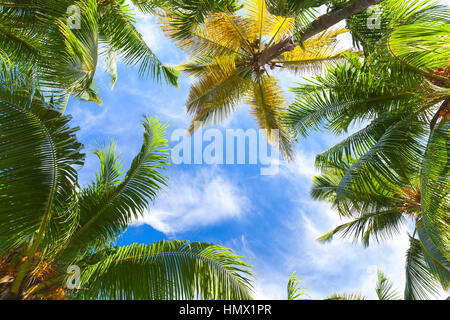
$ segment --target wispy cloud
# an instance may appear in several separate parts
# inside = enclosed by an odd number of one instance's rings
[[[200,169],[194,173],[190,172],[181,172],[171,179],[168,192],[160,196],[155,206],[148,209],[145,213],[144,217],[134,222],[134,225],[147,224],[160,231],[166,234],[172,234],[207,226],[213,225],[227,220],[228,224],[232,219],[238,219],[246,213],[246,207],[248,207],[248,200],[243,191],[217,169]]]
[[[166,37],[161,29],[155,16],[150,16],[146,15],[138,14],[138,18],[136,27],[138,31],[142,34],[143,38],[147,45],[151,48],[153,52],[159,56],[163,57],[163,62],[167,64],[177,65],[185,61],[187,58],[186,54],[179,50],[175,50],[175,44],[171,40]],[[166,54],[171,51],[170,55]]]

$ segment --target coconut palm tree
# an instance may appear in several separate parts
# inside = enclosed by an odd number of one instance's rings
[[[151,245],[137,244],[119,247],[113,244],[124,232],[132,221],[140,217],[161,188],[166,185],[166,178],[162,172],[168,164],[169,155],[164,132],[166,127],[156,120],[146,117],[142,123],[144,131],[142,148],[133,160],[126,174],[121,170],[122,164],[113,144],[94,151],[100,161],[100,170],[93,181],[86,187],[78,185],[76,167],[83,165],[84,155],[75,135],[77,128],[69,127],[70,116],[61,114],[54,105],[45,101],[39,89],[2,57],[0,63],[0,274],[0,299],[175,299],[179,298],[228,299],[249,299],[251,289],[250,266],[228,249],[213,244],[181,241],[160,241]]]
[[[116,56],[127,65],[139,65],[139,75],[149,76],[159,81],[164,80],[176,87],[179,73],[176,69],[164,65],[146,44],[135,26],[135,15],[130,5],[121,0],[35,0],[26,2],[18,0],[0,0],[0,47],[17,66],[21,66],[30,76],[39,80],[44,94],[51,97],[54,103],[58,102],[64,110],[69,95],[101,103],[93,81],[100,57],[106,61],[105,68],[111,75],[111,84],[113,87],[117,77]],[[234,0],[208,1],[204,0],[174,1],[152,0],[134,0],[130,2],[140,11],[146,14],[154,14],[157,9],[162,8],[179,14],[181,23],[187,26],[193,23],[200,22],[208,12],[237,10]]]
[[[166,35],[173,40],[193,58],[179,68],[197,80],[192,84],[187,103],[187,111],[194,116],[189,129],[190,133],[202,125],[219,122],[230,115],[244,101],[250,105],[250,112],[257,120],[260,128],[266,130],[269,142],[279,142],[282,151],[287,158],[292,158],[291,140],[280,120],[280,115],[286,104],[276,76],[276,69],[289,70],[297,73],[321,69],[323,63],[340,57],[342,52],[336,48],[336,37],[346,31],[342,29],[327,30],[306,40],[292,50],[280,54],[267,60],[266,54],[271,51],[274,45],[293,34],[298,27],[307,25],[315,17],[313,9],[304,10],[295,17],[283,17],[274,15],[269,12],[264,0],[249,0],[244,2],[244,8],[237,13],[215,13],[208,16],[204,23],[197,25],[187,36],[180,28],[176,16],[168,12],[162,14],[161,25]]]
[[[377,281],[375,289],[377,296],[379,300],[401,300],[399,294],[393,289],[393,285],[383,272],[378,268],[377,275]],[[347,294],[345,293],[337,293],[330,295],[323,300],[365,300],[366,298],[362,295],[358,293]]]
[[[405,299],[426,298],[426,293],[435,291],[435,279],[439,280],[443,288],[448,288],[450,279],[449,252],[450,223],[448,216],[450,209],[449,146],[450,132],[448,111],[450,78],[446,70],[450,60],[444,52],[449,43],[447,23],[439,21],[449,16],[448,7],[434,5],[429,1],[416,1],[412,4],[405,1],[385,1],[382,5],[382,30],[371,36],[369,30],[363,27],[359,31],[357,16],[350,18],[356,41],[364,40],[361,44],[365,51],[364,61],[354,56],[347,56],[347,61],[329,69],[325,76],[318,76],[310,83],[295,89],[300,97],[288,110],[285,116],[286,125],[304,137],[312,130],[324,127],[336,134],[345,133],[355,123],[364,123],[361,129],[317,157],[316,162],[322,174],[314,179],[313,198],[330,200],[341,215],[354,220],[337,228],[322,238],[329,241],[336,232],[362,239],[367,246],[371,237],[381,240],[397,233],[400,225],[406,216],[412,217],[415,224],[415,230],[410,238],[411,246],[407,254]]]
[[[399,185],[385,180],[381,183],[366,175],[366,179],[372,179],[372,183],[353,185],[351,191],[347,191],[345,196],[339,195],[339,185],[351,167],[355,164],[357,160],[336,162],[320,163],[322,174],[313,177],[312,197],[317,200],[328,200],[346,222],[331,231],[318,239],[321,243],[330,241],[337,235],[354,239],[354,241],[361,241],[364,246],[369,246],[373,241],[380,242],[399,235],[403,228],[413,226],[413,234],[409,236],[410,240],[410,247],[406,255],[405,272],[406,278],[405,299],[426,299],[429,293],[434,294],[438,292],[439,286],[448,290],[450,282],[449,261],[445,254],[435,245],[426,231],[421,205],[422,197],[419,185],[420,181],[418,176],[407,184]],[[449,235],[444,233],[444,237]]]

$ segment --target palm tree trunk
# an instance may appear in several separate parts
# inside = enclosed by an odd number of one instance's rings
[[[349,6],[333,12],[322,15],[310,24],[308,28],[301,32],[298,37],[302,41],[304,41],[336,24],[341,21],[350,17],[355,14],[359,13],[371,6],[376,5],[384,1],[385,0],[358,0]],[[301,44],[292,36],[291,36],[265,49],[261,54],[258,62],[260,66],[264,66],[270,61],[285,52],[291,51]]]

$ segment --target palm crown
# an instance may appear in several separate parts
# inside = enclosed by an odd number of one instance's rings
[[[280,120],[280,114],[286,104],[277,79],[270,73],[272,69],[279,68],[299,72],[319,68],[324,61],[339,57],[340,53],[335,47],[336,36],[345,31],[340,29],[326,31],[304,42],[303,47],[297,46],[293,51],[281,53],[275,58],[271,58],[277,50],[282,40],[291,36],[295,30],[294,25],[306,24],[314,15],[311,9],[304,11],[296,17],[286,17],[276,16],[268,12],[265,0],[250,0],[245,2],[242,14],[219,13],[211,14],[205,22],[198,25],[187,35],[181,31],[175,15],[168,13],[162,15],[161,22],[164,32],[192,56],[192,60],[179,68],[197,80],[191,87],[187,103],[187,111],[194,116],[189,130],[192,132],[198,126],[210,123],[217,123],[235,111],[240,102],[244,100],[251,106],[251,113],[257,120],[260,128],[266,130],[269,142],[279,141],[281,149],[286,157],[292,158],[291,140]],[[278,130],[278,139],[272,130]]]

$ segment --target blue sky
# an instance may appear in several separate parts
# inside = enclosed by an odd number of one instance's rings
[[[359,292],[374,299],[377,267],[381,267],[401,293],[404,285],[404,259],[408,243],[406,232],[391,241],[365,249],[359,244],[353,244],[348,240],[336,240],[328,244],[320,244],[314,240],[342,222],[327,203],[312,201],[309,195],[315,155],[331,146],[342,138],[323,132],[314,134],[296,144],[296,162],[292,163],[281,161],[278,175],[260,176],[261,165],[175,165],[168,169],[169,185],[154,204],[148,208],[143,219],[133,224],[119,241],[120,246],[134,242],[149,243],[162,239],[175,239],[216,243],[233,249],[237,254],[253,258],[246,260],[254,265],[256,275],[255,290],[257,299],[286,299],[286,283],[293,270],[300,276],[307,293],[313,298],[320,299],[334,292]],[[84,144],[88,153],[86,162],[80,173],[80,183],[85,184],[94,179],[99,164],[95,156],[89,152],[99,143],[115,140],[124,162],[124,168],[128,168],[132,158],[139,151],[142,141],[142,128],[141,123],[144,114],[156,118],[169,125],[167,137],[175,130],[187,128],[190,118],[185,112],[184,104],[187,98],[191,80],[185,75],[181,75],[179,88],[156,84],[150,79],[138,78],[137,69],[118,64],[118,80],[113,91],[109,85],[109,76],[99,69],[95,79],[104,105],[70,100],[66,112],[73,116],[72,124],[80,127],[78,137]],[[138,29],[144,34],[144,39],[164,63],[175,65],[186,61],[187,57],[162,35],[153,18],[139,16]],[[248,113],[248,108],[244,103],[236,113],[218,129],[223,130],[228,128],[248,130],[256,128],[256,122]],[[300,80],[299,76],[283,73],[280,76],[288,101],[292,101],[292,96],[287,93],[288,88]]]

